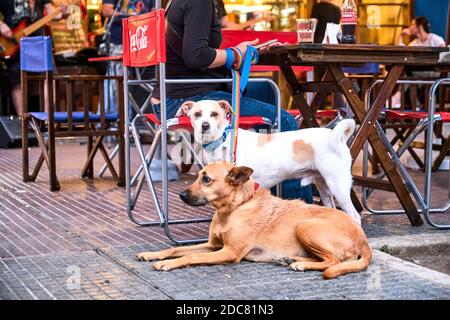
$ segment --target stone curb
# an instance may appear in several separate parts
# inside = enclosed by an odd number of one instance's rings
[[[410,249],[424,247],[447,244],[450,244],[450,236],[447,234],[420,234],[418,235],[396,236],[375,238],[369,239],[369,243],[374,251],[374,256],[378,262],[389,266],[403,272],[408,273],[426,280],[431,281],[445,288],[450,288],[450,276],[444,273],[439,272],[401,259],[378,250],[387,245],[391,251],[398,251],[402,249]]]

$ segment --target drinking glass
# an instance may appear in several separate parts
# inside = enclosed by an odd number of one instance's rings
[[[309,18],[311,19],[296,19],[296,24],[298,43],[313,43],[314,41],[314,34],[316,29],[317,23],[317,19],[313,18]]]

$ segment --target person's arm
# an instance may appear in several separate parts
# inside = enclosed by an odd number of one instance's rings
[[[411,34],[410,29],[408,28],[404,28],[406,29],[403,29],[399,36],[397,40],[397,44],[403,46],[406,44],[403,41],[403,36],[408,35],[406,36],[410,36]]]
[[[269,22],[274,20],[274,15],[270,13],[266,12],[263,13],[258,15],[258,17],[253,17],[247,21],[242,23],[235,23],[228,20],[227,16],[224,16],[221,21],[222,29],[227,30],[244,30],[248,28],[253,28],[257,23],[262,22]]]
[[[0,21],[0,35],[6,38],[12,38],[14,35],[11,29],[7,24],[2,21]]]
[[[243,23],[238,24],[230,21],[228,20],[227,16],[224,16],[221,21],[222,27],[225,30],[244,30],[248,28],[253,27],[258,21],[255,20],[257,19],[251,19]]]
[[[114,14],[115,8],[114,4],[110,3],[105,3],[105,1],[102,5],[102,15],[109,18],[110,17]],[[118,16],[122,16],[122,14],[118,9],[115,14],[116,18]]]
[[[187,5],[184,17],[183,48],[183,60],[189,68],[200,70],[206,70],[209,68],[217,68],[225,65],[227,58],[226,50],[210,48],[209,43],[209,39],[212,25],[211,25],[213,10],[212,2],[200,0],[192,0]],[[260,41],[257,39],[253,41],[241,43],[237,46],[245,55],[247,44],[254,45]]]
[[[61,11],[57,16],[52,19],[54,20],[60,20],[66,17],[67,17],[67,5],[63,4],[62,4],[58,7],[62,10]],[[47,14],[51,14],[55,9],[55,6],[50,2],[49,2],[44,5]]]
[[[215,68],[220,67],[225,65],[227,57],[226,50],[219,49],[215,49],[216,53],[216,57],[212,63],[207,67],[210,68]],[[247,46],[250,45],[255,45],[259,43],[259,39],[254,39],[256,40],[242,42],[236,46],[242,53],[245,57],[245,54],[247,50]],[[236,61],[236,56],[233,57],[233,62]]]
[[[11,38],[13,37],[13,33],[10,27],[3,21],[4,17],[4,13],[6,12],[6,8],[3,6],[6,4],[2,4],[1,0],[0,2],[0,35],[6,38]]]
[[[433,45],[437,47],[445,47],[446,45],[445,41],[442,37],[438,36],[436,36],[435,39],[436,39],[436,43],[434,44]]]

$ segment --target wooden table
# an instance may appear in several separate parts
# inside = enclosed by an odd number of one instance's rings
[[[383,181],[370,178],[354,177],[354,185],[363,185],[371,188],[395,192],[410,221],[413,226],[421,226],[423,222],[413,201],[410,192],[405,184],[397,167],[386,151],[386,147],[380,137],[378,132],[374,129],[378,118],[388,99],[391,95],[396,83],[406,66],[422,65],[423,66],[437,64],[440,52],[448,51],[448,48],[365,45],[334,45],[312,44],[301,44],[297,45],[272,47],[261,53],[258,64],[265,65],[278,65],[286,79],[293,97],[294,104],[301,112],[304,118],[303,125],[307,127],[319,127],[315,119],[315,114],[329,92],[343,92],[351,108],[360,127],[350,148],[353,161],[355,161],[364,144],[368,140],[379,159],[389,181]],[[356,89],[350,79],[345,76],[342,67],[362,63],[375,62],[391,66],[377,96],[372,99],[373,102],[366,112],[364,103],[359,97]],[[318,66],[327,68],[321,82],[300,83],[292,70],[292,66]],[[304,92],[317,92],[309,105],[304,97]],[[352,190],[352,198],[357,208],[361,205]]]

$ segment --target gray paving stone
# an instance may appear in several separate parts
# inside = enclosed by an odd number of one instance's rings
[[[207,266],[187,268],[166,272],[152,270],[151,263],[134,261],[136,252],[168,248],[171,244],[160,227],[139,228],[129,221],[126,215],[123,189],[117,187],[108,179],[81,180],[78,176],[80,170],[74,170],[80,165],[69,155],[86,151],[79,146],[67,144],[57,148],[64,151],[57,156],[62,165],[57,172],[63,189],[57,193],[49,192],[44,168],[36,183],[23,183],[21,179],[20,150],[0,150],[0,167],[5,168],[0,174],[0,299],[116,299],[239,299],[250,300],[273,299],[285,300],[306,299],[450,299],[450,282],[446,275],[426,274],[423,267],[405,267],[407,262],[400,262],[375,251],[373,263],[367,271],[343,276],[337,279],[324,281],[320,272],[294,272],[284,266],[245,262],[235,265]],[[363,215],[363,226],[368,237],[373,239],[393,236],[410,235],[450,236],[450,231],[439,231],[427,225],[417,228],[411,227],[405,215],[389,216],[377,216]],[[198,213],[211,214],[211,207],[197,208],[198,212],[182,204],[176,194],[188,184],[192,177],[185,175],[182,180],[173,184],[171,203],[175,204],[173,211],[174,217],[190,217]],[[448,192],[446,185],[448,172],[433,173],[433,180],[438,182],[432,192],[433,201],[446,199]],[[187,235],[198,237],[207,235],[207,224],[185,226],[175,226],[173,230],[177,236]],[[392,208],[396,205],[390,194],[375,192],[371,204]],[[73,269],[79,270],[80,287],[67,287],[73,284]],[[147,217],[153,212],[140,203],[136,209]],[[422,184],[424,174],[420,172],[412,172],[413,179]],[[449,222],[450,214],[434,215],[434,218]],[[30,154],[31,162],[36,161],[39,154],[33,147]],[[149,197],[148,191],[144,190],[143,197]],[[161,184],[156,184],[159,193]]]

